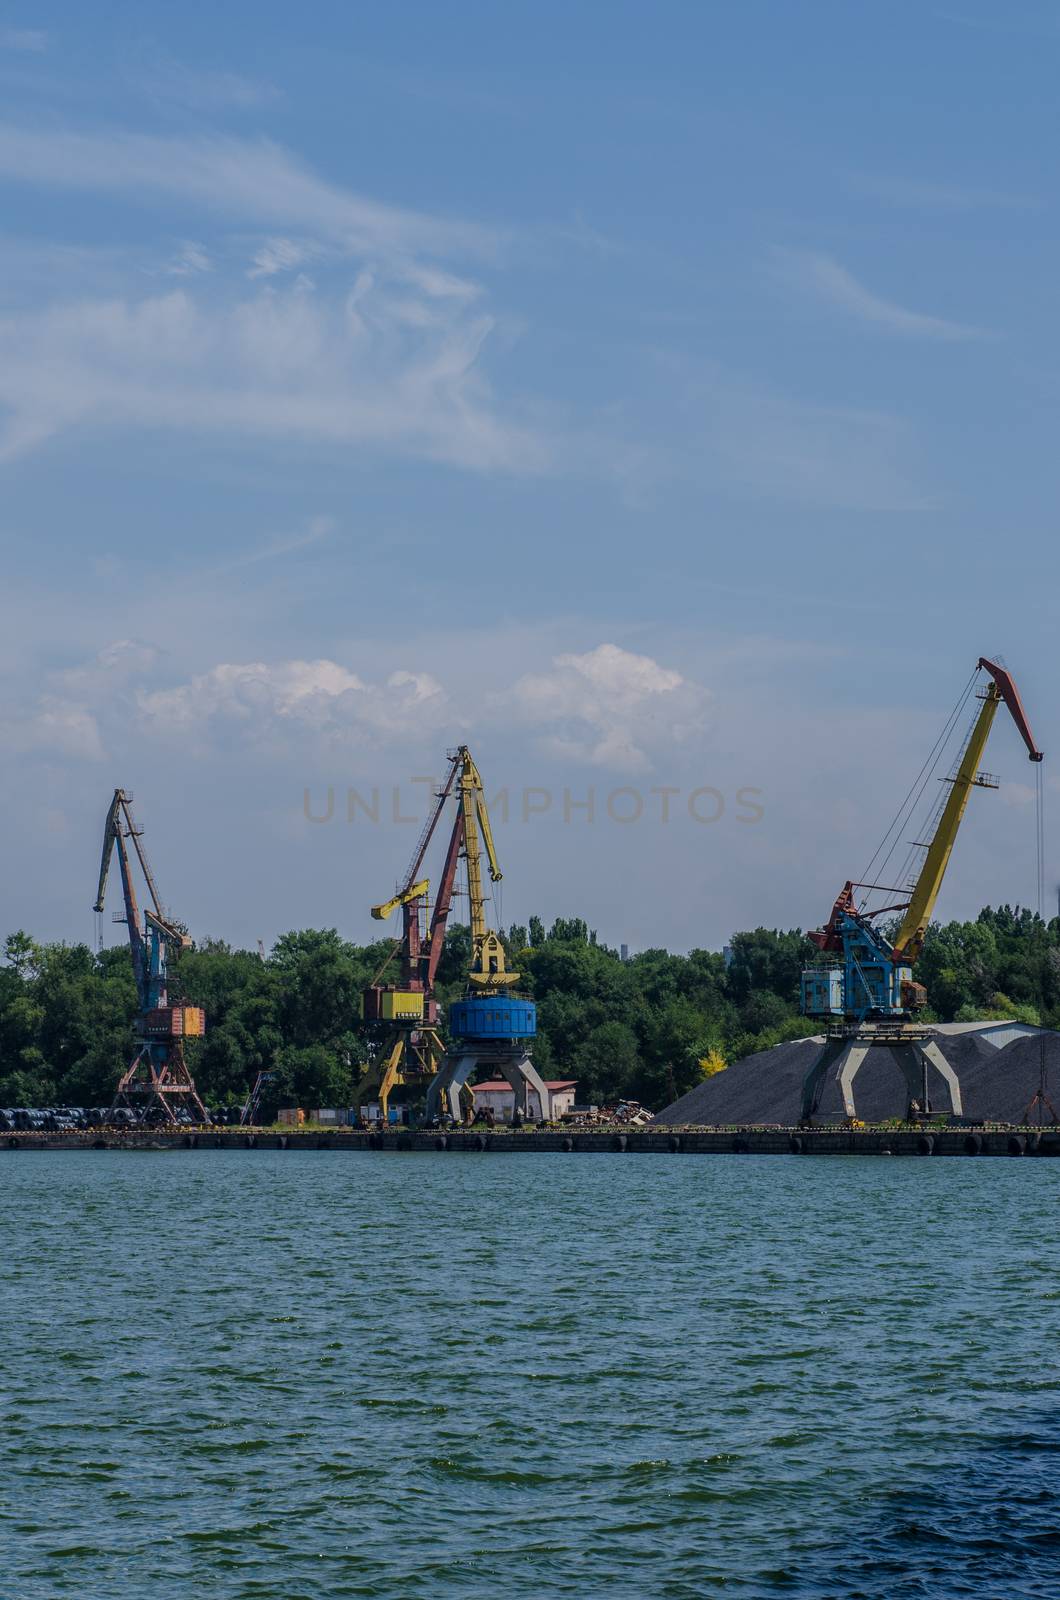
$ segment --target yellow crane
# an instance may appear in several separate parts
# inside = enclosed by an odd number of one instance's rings
[[[866,912],[858,907],[855,890],[878,890],[882,885],[848,881],[836,899],[828,923],[808,935],[821,951],[839,958],[807,968],[802,975],[802,1013],[826,1021],[829,1037],[804,1082],[802,1117],[808,1122],[816,1109],[825,1077],[834,1066],[848,1119],[854,1116],[853,1080],[869,1046],[877,1043],[893,1050],[911,1088],[911,1096],[926,1110],[927,1063],[935,1067],[948,1085],[953,1112],[962,1111],[957,1077],[914,1015],[926,1005],[926,990],[912,978],[973,787],[997,788],[999,780],[979,768],[999,706],[1006,705],[1034,763],[1044,760],[1034,741],[1022,701],[1011,674],[999,663],[981,656],[975,672],[987,674],[978,696],[981,704],[968,733],[947,792],[930,824],[921,867],[910,887],[909,899]],[[903,912],[893,945],[873,923],[882,913]]]
[[[482,845],[485,849],[491,883],[499,883],[503,875],[499,867],[481,777],[467,746],[461,746],[454,755],[460,766],[459,787],[463,837],[462,848],[466,868],[472,950],[468,979],[471,989],[490,994],[501,992],[518,982],[519,973],[507,970],[505,952],[501,939],[488,923],[482,871]]]
[[[472,949],[465,996],[449,1005],[447,1018],[451,1044],[441,1068],[428,1086],[427,1113],[432,1118],[466,1115],[473,1101],[468,1080],[481,1067],[498,1073],[510,1083],[520,1115],[528,1115],[531,1091],[536,1097],[543,1118],[551,1117],[551,1094],[530,1060],[529,1043],[536,1034],[536,1007],[533,1001],[511,993],[521,974],[508,969],[501,934],[490,926],[483,872],[483,853],[492,885],[502,879],[480,773],[466,745],[451,753],[459,771],[458,786],[460,813],[457,824],[466,871]]]

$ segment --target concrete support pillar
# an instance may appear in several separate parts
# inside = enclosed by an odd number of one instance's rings
[[[809,1122],[816,1113],[825,1081],[829,1070],[839,1059],[848,1047],[848,1041],[844,1039],[829,1039],[825,1043],[809,1068],[803,1083],[800,1121]]]
[[[525,1053],[519,1057],[500,1058],[495,1063],[513,1089],[516,1106],[524,1117],[529,1116],[529,1093],[531,1089],[537,1094],[543,1120],[551,1120],[552,1114],[551,1093],[535,1068],[530,1057]]]
[[[853,1088],[854,1079],[868,1053],[869,1046],[858,1042],[850,1042],[840,1060],[838,1080],[842,1096],[845,1116],[852,1118],[856,1116]]]
[[[945,1057],[937,1043],[931,1039],[927,1039],[916,1047],[936,1069],[946,1084],[949,1092],[951,1112],[955,1115],[963,1116],[963,1103],[959,1081],[952,1067]]]
[[[477,1065],[477,1055],[473,1052],[457,1056],[446,1055],[438,1072],[429,1082],[426,1099],[426,1115],[428,1122],[448,1114],[458,1123],[462,1121],[460,1094],[461,1089]]]

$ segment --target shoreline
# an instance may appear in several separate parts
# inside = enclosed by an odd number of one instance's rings
[[[0,1153],[141,1151],[150,1152],[228,1149],[298,1151],[340,1150],[358,1154],[425,1152],[444,1154],[468,1153],[761,1155],[964,1156],[1060,1156],[1060,1127],[994,1127],[989,1128],[895,1129],[796,1128],[680,1129],[627,1131],[611,1129],[567,1133],[557,1131],[397,1130],[367,1133],[357,1131],[194,1130],[125,1132],[93,1130],[82,1133],[13,1133],[0,1136]]]

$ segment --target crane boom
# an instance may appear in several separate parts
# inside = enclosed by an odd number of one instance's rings
[[[461,813],[463,824],[463,852],[466,864],[472,946],[469,982],[473,988],[493,993],[504,990],[518,982],[519,974],[507,970],[503,945],[498,935],[489,928],[482,874],[482,848],[484,844],[491,882],[499,882],[502,877],[498,862],[480,775],[467,746],[461,746],[458,752],[461,767],[460,786]]]
[[[1003,702],[1007,705],[1028,749],[1030,760],[1038,762],[1044,757],[1035,744],[1016,686],[1007,671],[985,658],[979,658],[979,668],[989,671],[992,680],[983,695],[981,707],[964,751],[893,947],[895,957],[911,965],[918,959],[967,804],[972,786],[991,786],[979,773],[979,766],[999,705]]]
[[[371,915],[374,919],[386,921],[395,909],[427,896],[429,889],[429,880],[423,879],[401,891],[390,900],[385,903],[371,907]]]

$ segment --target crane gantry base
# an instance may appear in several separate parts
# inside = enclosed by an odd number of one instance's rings
[[[952,1115],[963,1115],[962,1095],[956,1073],[925,1028],[888,1022],[881,1025],[866,1024],[829,1033],[804,1079],[800,1121],[802,1125],[813,1124],[826,1084],[831,1078],[838,1086],[846,1119],[853,1119],[857,1116],[854,1094],[854,1081],[870,1050],[888,1050],[903,1076],[907,1090],[908,1111],[930,1112],[927,1068],[934,1068],[947,1086]]]
[[[414,1031],[402,1030],[392,1038],[359,1079],[353,1094],[353,1107],[359,1113],[362,1107],[375,1101],[379,1104],[381,1121],[388,1121],[390,1096],[395,1088],[411,1085],[428,1085],[434,1078],[445,1055],[445,1047],[438,1032],[431,1027]]]
[[[150,1121],[156,1116],[162,1121],[172,1124],[178,1122],[175,1107],[183,1107],[191,1112],[196,1123],[206,1124],[210,1120],[182,1052],[172,1052],[164,1059],[156,1059],[150,1047],[144,1047],[120,1079],[110,1110],[111,1115],[121,1107],[136,1112],[141,1120]]]
[[[523,1118],[529,1116],[529,1094],[532,1089],[537,1094],[543,1120],[550,1121],[552,1117],[551,1092],[535,1067],[525,1047],[495,1046],[469,1043],[447,1055],[438,1072],[428,1085],[426,1109],[428,1123],[449,1116],[456,1122],[463,1121],[462,1106],[469,1096],[468,1081],[475,1069],[486,1067],[504,1077],[513,1089],[516,1109]]]

